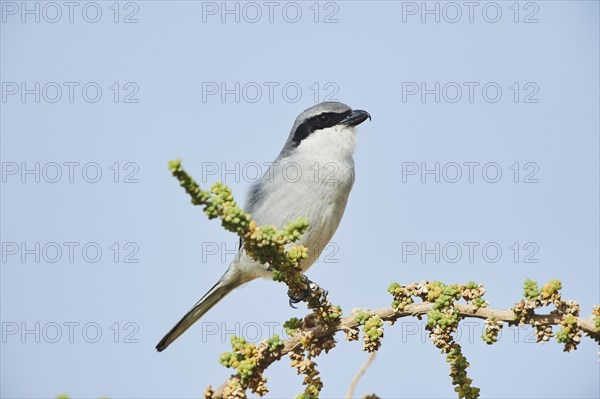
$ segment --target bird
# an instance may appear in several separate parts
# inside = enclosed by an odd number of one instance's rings
[[[356,141],[356,126],[372,116],[365,110],[354,110],[342,102],[328,101],[316,104],[299,114],[279,155],[269,166],[260,179],[250,187],[244,209],[250,214],[257,225],[272,225],[278,228],[301,217],[308,219],[309,227],[296,243],[308,248],[308,256],[300,263],[303,273],[309,269],[332,238],[340,223],[355,179],[355,166],[353,157]],[[225,273],[218,281],[164,337],[155,348],[160,352],[165,349],[216,304],[233,290],[257,278],[273,278],[268,266],[257,262],[245,255],[242,244],[239,251]]]

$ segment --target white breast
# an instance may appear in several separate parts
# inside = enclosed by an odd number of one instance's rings
[[[287,222],[303,217],[308,219],[310,226],[298,242],[309,249],[309,258],[302,262],[305,271],[311,266],[331,239],[341,221],[354,180],[354,162],[352,157],[355,146],[355,132],[353,127],[334,127],[317,131],[302,141],[298,147],[287,156],[278,160],[270,166],[259,184],[260,199],[251,211],[253,218],[259,225],[272,224],[281,229]]]

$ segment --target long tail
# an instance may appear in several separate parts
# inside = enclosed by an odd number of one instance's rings
[[[227,281],[226,276],[223,276],[194,306],[165,336],[157,345],[156,349],[160,352],[165,349],[216,304],[223,298],[233,290],[238,287],[242,283]]]

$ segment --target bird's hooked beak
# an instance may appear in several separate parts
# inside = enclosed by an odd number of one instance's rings
[[[356,126],[360,124],[366,120],[367,118],[371,121],[371,117],[370,115],[367,111],[361,110],[353,110],[351,114],[346,118],[339,123],[344,125],[351,126]]]

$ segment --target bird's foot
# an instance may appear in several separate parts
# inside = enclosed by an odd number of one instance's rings
[[[302,282],[306,284],[306,289],[298,294],[295,293],[290,290],[288,290],[289,303],[292,308],[298,308],[294,305],[304,300],[312,294],[312,287],[313,283],[304,275],[301,276]]]
[[[315,283],[310,280],[304,275],[302,275],[302,280],[306,285],[306,289],[298,294],[293,293],[293,292],[288,290],[289,303],[292,308],[297,308],[294,305],[304,300],[310,296],[316,293],[316,298],[320,305],[324,304],[327,300],[328,291],[324,290]]]
[[[320,306],[321,306],[327,302],[328,291],[323,289],[316,284],[317,283],[312,283],[313,287],[313,292],[319,293],[317,299]]]

